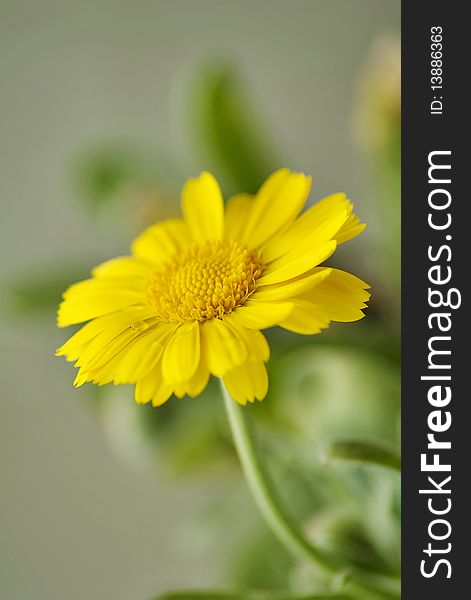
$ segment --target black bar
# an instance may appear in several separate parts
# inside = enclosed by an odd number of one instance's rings
[[[402,8],[402,343],[403,354],[402,397],[403,468],[402,485],[403,517],[402,550],[402,598],[406,600],[460,599],[471,598],[468,581],[471,574],[471,481],[470,477],[471,419],[469,382],[471,378],[470,321],[467,313],[471,272],[469,267],[471,232],[467,220],[471,199],[468,179],[471,172],[468,107],[469,72],[469,24],[465,16],[466,3],[429,0],[425,2],[403,1]],[[452,287],[459,291],[449,296],[456,305],[461,294],[460,308],[430,307],[429,288],[443,292],[444,298]],[[421,469],[421,456],[425,452],[427,464],[433,463],[435,453],[440,463],[452,467],[449,472],[432,472]],[[432,71],[432,52],[439,52],[441,44],[441,75]],[[420,489],[435,489],[428,476],[447,493],[419,494]],[[434,336],[452,338],[432,340],[432,350],[451,350],[451,354],[430,354],[429,341]],[[429,183],[429,158],[436,164],[451,165],[451,169],[432,169]],[[426,447],[434,441],[451,442],[451,449]],[[451,380],[421,380],[421,376],[450,376]],[[432,514],[430,508],[444,511],[450,506],[450,510],[442,515]],[[446,385],[451,389],[451,399],[446,406]],[[447,317],[429,319],[432,313],[445,313]],[[432,549],[444,552],[425,554],[430,542]],[[448,213],[452,220],[449,228],[435,229],[448,223]],[[439,295],[434,293],[430,301],[439,304]],[[439,79],[431,80],[433,76],[442,77],[442,89],[438,88]],[[449,276],[448,266],[451,270],[451,281],[437,284]],[[451,324],[450,332],[440,331],[438,321],[443,329]],[[445,538],[435,541],[430,535],[429,528],[433,535]],[[445,207],[450,197],[451,201],[449,208],[438,209],[438,205]],[[429,368],[430,361],[441,368]],[[431,386],[440,386],[434,392],[429,392]],[[428,434],[434,434],[433,441],[429,441]],[[444,521],[431,524],[436,518]],[[452,479],[441,485],[449,475]],[[450,417],[452,426],[446,429]]]

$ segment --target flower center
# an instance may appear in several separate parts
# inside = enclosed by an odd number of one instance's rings
[[[259,254],[233,242],[208,241],[203,245],[196,245],[177,253],[160,269],[154,273],[150,279],[147,295],[149,302],[154,308],[161,319],[167,321],[203,321],[215,318],[221,318],[225,313],[229,313],[239,306],[243,305],[255,289],[257,280],[262,272]]]

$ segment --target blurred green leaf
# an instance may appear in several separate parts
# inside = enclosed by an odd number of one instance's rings
[[[65,266],[61,267],[53,266],[43,266],[34,270],[34,275],[25,275],[23,279],[19,279],[6,286],[5,298],[7,306],[12,311],[22,315],[29,314],[38,314],[55,311],[60,303],[62,293],[72,283],[88,276],[90,271],[89,267],[79,266]]]
[[[262,521],[257,524],[253,524],[244,534],[230,560],[230,579],[235,587],[247,589],[261,589],[274,591],[290,587],[290,577],[294,562],[293,558],[281,544],[274,543],[273,534]]]
[[[148,149],[119,143],[107,143],[85,153],[78,163],[76,179],[80,194],[91,208],[98,208],[111,204],[119,198],[122,190],[131,185],[138,186],[162,185],[170,188],[180,179],[177,166],[171,160],[159,153]]]
[[[389,468],[399,471],[401,470],[401,461],[399,456],[392,450],[378,443],[360,440],[340,440],[333,443],[329,449],[327,456],[331,459],[336,459],[353,461],[371,464]]]
[[[253,193],[257,190],[265,178],[280,165],[273,153],[273,144],[265,139],[258,120],[246,96],[243,84],[235,70],[224,66],[213,66],[204,69],[199,76],[191,97],[191,121],[198,150],[209,163],[209,167],[217,172],[221,171],[231,182],[235,190]]]
[[[321,542],[322,546],[348,568],[354,567],[366,572],[388,576],[397,575],[397,569],[386,560],[370,538],[362,523],[354,517],[341,514],[319,519],[317,525],[312,528],[313,536]]]
[[[396,420],[400,406],[400,380],[398,366],[372,352],[366,351],[364,347],[343,347],[340,343],[328,345],[312,340],[311,344],[285,351],[275,371],[270,369],[272,397],[277,404],[284,423],[292,424],[308,443],[310,456],[314,459],[316,451],[323,452],[334,441],[340,439],[381,439],[395,447],[397,436]]]

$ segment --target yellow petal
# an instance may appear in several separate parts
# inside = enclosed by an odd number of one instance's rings
[[[293,221],[299,213],[304,205],[309,194],[312,179],[301,173],[293,173],[284,168],[272,174],[264,183],[256,194],[251,212],[244,232],[241,241],[250,247],[255,248],[260,246],[281,229]]]
[[[288,302],[258,302],[255,300],[249,300],[242,306],[236,309],[231,315],[231,322],[236,326],[245,327],[251,329],[263,329],[277,325],[286,318],[293,308],[292,304]]]
[[[80,367],[90,375],[90,380],[103,384],[113,380],[116,374],[115,370],[124,356],[126,351],[142,336],[142,332],[146,330],[152,330],[159,325],[154,317],[143,321],[135,321],[129,324],[128,318],[121,320],[115,317],[115,322],[112,323],[98,335],[87,342],[81,350],[75,366]]]
[[[210,373],[207,364],[203,343],[201,343],[200,352],[200,360],[196,371],[191,379],[175,387],[175,394],[177,397],[182,398],[186,395],[194,398],[200,395],[206,387],[209,381]]]
[[[139,324],[143,322],[154,315],[153,310],[149,307],[131,307],[93,320],[86,324],[76,333],[62,346],[56,352],[57,356],[66,356],[68,360],[75,360],[79,357],[84,346],[88,345],[92,339],[103,333],[111,331],[110,337],[112,337],[124,329],[130,327],[134,324]]]
[[[144,377],[138,381],[135,387],[135,401],[139,404],[145,404],[151,401],[156,384],[157,378],[157,370],[155,369],[150,372]],[[163,379],[160,373],[161,380]]]
[[[88,380],[101,385],[112,382],[116,375],[116,370],[123,357],[123,352],[128,348],[129,344],[139,336],[138,332],[127,329],[112,337],[114,338],[108,340],[108,335],[102,334],[91,342],[84,350],[75,364],[76,367],[80,367],[82,371],[87,373]]]
[[[137,333],[130,329],[130,327],[120,327],[114,326],[108,328],[92,339],[87,344],[82,350],[76,362],[77,367],[90,367],[93,360],[96,365],[102,364],[103,360],[109,357],[108,351],[111,343],[113,342],[115,346],[124,347]]]
[[[90,376],[90,374],[83,370],[79,370],[74,380],[73,385],[73,386],[77,388],[80,387],[92,379]]]
[[[187,395],[193,398],[199,396],[206,387],[210,376],[208,368],[204,362],[200,361],[196,372],[190,380],[175,386],[175,394],[178,398],[182,398]]]
[[[92,269],[92,274],[94,277],[119,278],[139,278],[144,281],[152,272],[152,267],[147,263],[140,260],[132,256],[125,256],[109,260],[100,264]]]
[[[165,261],[172,257],[176,252],[190,245],[193,241],[186,223],[180,219],[174,219],[161,222],[149,227],[135,239],[131,247],[133,254],[141,260],[154,265]]]
[[[71,285],[64,293],[64,298],[59,307],[57,314],[57,323],[58,327],[64,327],[99,317],[135,305],[144,305],[144,298],[143,290],[122,287],[127,284],[113,280],[103,280],[94,278]]]
[[[186,394],[193,398],[198,397],[207,386],[210,374],[207,366],[205,361],[201,360],[196,371],[191,380],[187,382],[186,387]]]
[[[261,278],[257,281],[257,285],[260,286],[283,282],[297,277],[317,266],[333,254],[336,248],[336,242],[332,240],[312,247],[307,240],[302,240],[295,249],[271,263],[266,267]]]
[[[143,332],[130,342],[124,350],[121,358],[115,369],[113,380],[114,384],[120,384],[135,383],[144,377],[148,372],[154,368],[162,356],[168,341],[176,329],[176,323],[159,323]]]
[[[358,235],[365,229],[366,225],[361,223],[359,219],[354,213],[350,213],[348,219],[336,235],[335,238],[338,244],[340,244],[350,240]]]
[[[173,392],[173,387],[167,384],[163,378],[161,370],[161,362],[159,362],[153,370],[148,373],[145,377],[138,381],[135,388],[135,399],[137,403],[144,404],[152,401],[152,406],[159,406],[165,403],[169,399]]]
[[[181,399],[186,395],[187,391],[187,382],[183,383],[176,384],[175,383],[173,392],[176,397],[180,399]]]
[[[294,250],[301,252],[301,241],[304,253],[308,248],[314,247],[336,238],[336,235],[348,219],[348,212],[346,208],[341,208],[328,214],[326,218],[318,219],[314,210],[316,205],[307,211],[290,226],[269,240],[264,246],[262,250],[262,259],[266,264]]]
[[[301,215],[300,220],[304,226],[304,222],[317,223],[321,223],[330,218],[339,212],[345,210],[349,213],[351,212],[352,206],[345,193],[335,193],[324,198],[317,202],[304,213]]]
[[[247,194],[239,194],[230,198],[226,206],[225,215],[225,230],[224,239],[230,241],[239,241],[243,236],[254,201],[254,196]]]
[[[285,300],[309,290],[316,286],[329,276],[331,269],[321,267],[313,270],[313,272],[295,279],[275,284],[263,286],[256,290],[252,297],[256,301],[276,301]]]
[[[320,333],[322,329],[329,327],[330,321],[320,307],[306,300],[298,300],[296,298],[293,302],[294,307],[290,315],[279,324],[283,328],[299,334],[312,335]]]
[[[248,351],[248,360],[261,360],[265,362],[269,361],[270,351],[268,343],[262,332],[257,329],[249,328],[242,326],[235,312],[224,316],[224,322],[226,323],[236,330],[244,342]]]
[[[268,362],[270,355],[270,347],[265,337],[261,331],[253,329],[240,328],[239,331],[243,337],[248,349],[248,357],[251,361],[255,360],[259,361]]]
[[[217,319],[213,319],[205,322],[202,328],[202,336],[203,346],[209,370],[213,375],[219,376],[223,375],[229,370],[245,361],[247,357],[247,349],[243,340],[236,328],[231,326],[224,321]]]
[[[157,407],[161,406],[168,401],[171,396],[173,392],[172,388],[163,380],[159,380],[158,385],[155,387],[151,402],[153,407]]]
[[[220,188],[214,176],[207,172],[203,172],[198,178],[188,180],[184,186],[182,193],[182,210],[184,217],[192,236],[196,241],[201,242],[208,240],[222,240],[224,229],[224,204]]]
[[[175,332],[168,342],[162,358],[162,370],[163,376],[166,382],[171,385],[175,385],[189,380],[195,373],[200,360],[200,324],[196,321],[183,323]]]
[[[319,309],[326,315],[329,320],[343,322],[352,322],[363,318],[364,314],[361,310],[367,307],[366,302],[370,299],[370,294],[365,290],[369,288],[369,285],[350,273],[336,269],[332,269],[331,274],[320,284],[311,290],[300,295],[298,298],[309,302]]]
[[[329,325],[331,321],[349,322],[361,319],[365,315],[361,310],[367,307],[366,303],[370,296],[366,290],[369,286],[358,278],[346,272],[331,268],[329,275],[315,287],[289,300],[293,303],[293,310],[287,318],[280,323],[281,327],[297,333],[310,335],[318,333]]]
[[[301,235],[301,228],[312,227],[331,218],[340,211],[347,210],[348,218],[335,235],[335,238],[339,244],[351,239],[363,231],[365,225],[360,223],[358,217],[353,214],[353,205],[344,193],[335,193],[321,200],[315,204],[302,215],[296,222],[296,226],[299,227],[298,233]]]
[[[268,389],[268,377],[264,363],[260,361],[249,361],[225,374],[224,379],[224,383],[232,398],[244,406],[248,402],[254,402],[255,399],[262,400],[266,396]]]
[[[93,277],[73,284],[67,288],[63,294],[63,300],[79,301],[86,300],[91,294],[100,293],[111,293],[125,291],[138,292],[142,295],[145,290],[147,285],[147,281],[145,277],[137,276],[116,276],[112,277]]]

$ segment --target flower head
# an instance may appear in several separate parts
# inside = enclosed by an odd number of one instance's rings
[[[210,173],[205,172],[185,184],[182,194],[183,219],[168,220],[149,227],[132,244],[131,255],[110,260],[93,269],[91,278],[72,285],[64,294],[58,313],[58,325],[62,327],[83,322],[88,322],[58,350],[79,368],[75,382],[77,386],[89,381],[100,385],[112,382],[116,384],[134,383],[136,402],[161,405],[173,394],[179,397],[199,395],[207,385],[210,375],[222,377],[229,392],[241,404],[264,398],[269,387],[265,364],[269,358],[269,346],[261,330],[277,325],[300,334],[317,334],[333,321],[355,321],[362,318],[369,295],[366,284],[354,276],[341,270],[320,266],[335,250],[337,245],[358,235],[364,228],[352,211],[352,205],[344,194],[335,194],[319,202],[300,215],[310,190],[310,177],[283,169],[270,176],[255,196],[243,194],[232,197],[225,208],[218,183]]]

